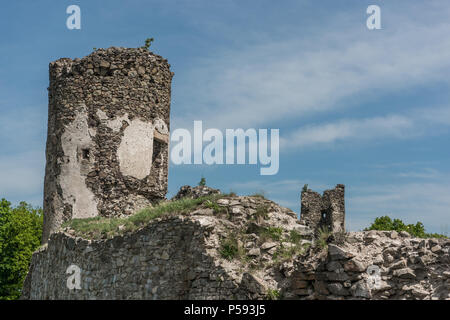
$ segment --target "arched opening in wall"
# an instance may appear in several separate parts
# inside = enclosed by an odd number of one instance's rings
[[[329,209],[324,209],[326,210],[321,210],[321,216],[319,224],[319,228],[327,228],[328,231],[332,231],[332,227],[331,210]]]

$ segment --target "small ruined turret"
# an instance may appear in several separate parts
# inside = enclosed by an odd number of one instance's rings
[[[323,195],[306,188],[306,190],[301,191],[301,210],[300,221],[304,224],[317,232],[322,228],[326,228],[333,233],[345,231],[345,187],[343,184],[339,184],[333,189],[324,191]]]

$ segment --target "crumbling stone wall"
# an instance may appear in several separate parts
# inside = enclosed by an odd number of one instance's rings
[[[48,243],[48,247],[33,255],[28,279],[24,288],[23,298],[28,299],[185,299],[214,297],[218,299],[231,295],[232,284],[225,283],[222,290],[210,289],[206,284],[223,275],[220,269],[215,270],[212,258],[207,256],[203,238],[208,226],[207,222],[196,222],[177,217],[164,220],[159,223],[152,224],[136,233],[103,241],[89,241],[62,233],[53,233]],[[66,269],[73,264],[80,268],[80,289],[69,289],[66,284],[70,274],[66,274]]]
[[[74,218],[84,218],[98,216],[117,216],[129,214],[156,201],[164,198],[167,192],[170,97],[172,73],[166,59],[141,48],[132,49],[112,47],[106,50],[100,49],[81,59],[62,58],[50,64],[48,131],[46,153],[46,168],[44,188],[44,219],[43,242],[65,221]]]
[[[395,231],[369,231],[367,232],[350,232],[342,245],[329,244],[327,249],[320,252],[311,251],[308,255],[284,267],[284,273],[290,278],[290,285],[284,291],[286,298],[295,299],[322,299],[341,300],[345,299],[408,300],[450,300],[450,239],[428,239],[412,238],[405,231],[399,234]]]
[[[31,265],[22,291],[24,299],[266,299],[269,288],[276,289],[284,283],[274,256],[296,245],[310,244],[312,231],[300,224],[296,214],[289,209],[261,197],[245,197],[222,195],[220,199],[212,198],[188,213],[180,214],[169,213],[151,221],[140,229],[116,234],[112,239],[105,235],[100,239],[92,240],[82,239],[76,231],[68,227],[52,234],[47,244],[33,254]],[[224,241],[235,240],[247,257],[240,255],[231,260],[221,253]],[[202,186],[191,188],[181,187],[179,195],[186,191],[186,198],[208,195],[217,195],[218,190]],[[80,289],[70,289],[66,284],[74,270],[73,264],[80,268]],[[276,238],[284,238],[283,242],[275,240],[267,234],[268,226],[282,232],[276,232]],[[301,238],[292,243],[291,234],[294,230]],[[211,199],[216,199],[215,205],[211,207]]]
[[[271,204],[267,200],[248,197],[228,197],[217,201],[229,213],[220,215],[209,208],[200,208],[187,215],[170,216],[158,219],[138,231],[104,240],[86,240],[78,237],[69,230],[52,234],[47,246],[33,254],[31,265],[24,285],[22,299],[267,299],[268,290],[278,291],[282,299],[440,299],[450,299],[450,239],[424,239],[412,238],[406,233],[386,231],[350,232],[341,244],[328,244],[327,248],[312,246],[305,253],[280,260],[275,256],[291,247],[292,243],[267,239],[260,244],[261,234],[253,233],[253,226],[269,225],[283,229],[283,235],[289,235],[289,230],[295,230],[308,239],[311,232],[299,223],[293,212],[272,204],[267,219],[259,222],[254,217],[254,211],[263,204]],[[249,238],[241,244],[247,258],[229,260],[220,255],[221,240],[237,234],[238,229],[244,230]],[[73,274],[72,264],[80,267],[80,287],[69,289],[67,282]]]
[[[301,194],[301,213],[300,218],[302,223],[314,230],[317,234],[320,228],[325,227],[333,233],[345,231],[345,185],[339,184],[333,189],[324,191],[323,196],[318,193],[311,190],[303,190]]]

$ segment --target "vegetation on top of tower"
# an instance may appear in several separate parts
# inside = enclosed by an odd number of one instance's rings
[[[154,41],[154,38],[147,38],[145,41],[144,47],[143,45],[141,48],[149,50],[150,47],[152,42]]]
[[[206,179],[203,177],[201,177],[201,179],[199,183],[197,184],[200,186],[206,186]]]

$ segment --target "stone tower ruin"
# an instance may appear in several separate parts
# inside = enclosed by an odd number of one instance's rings
[[[321,228],[325,227],[333,233],[345,231],[345,187],[343,184],[339,184],[333,189],[324,191],[323,196],[309,189],[301,191],[301,210],[300,221],[304,224],[308,226],[317,233]]]
[[[49,235],[58,229],[62,223],[70,219],[103,216],[107,217],[127,215],[164,198],[167,192],[171,83],[173,75],[167,60],[142,48],[112,48],[100,49],[81,59],[62,58],[49,64],[50,76],[47,143],[46,148],[46,167],[44,187],[44,218],[43,243],[47,242]]]

